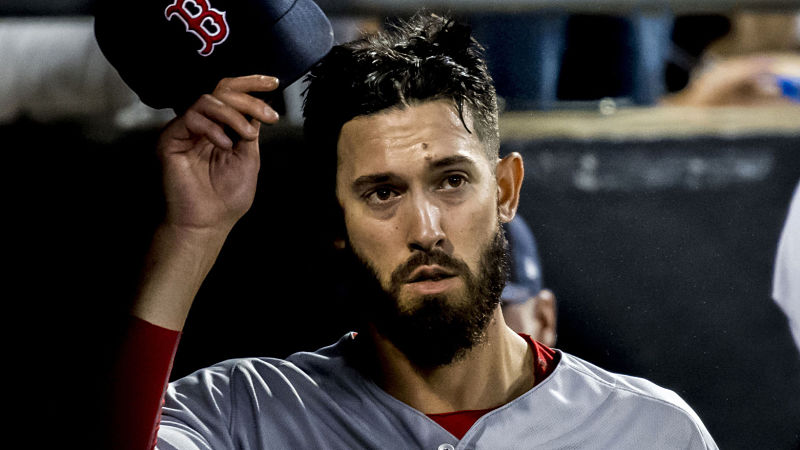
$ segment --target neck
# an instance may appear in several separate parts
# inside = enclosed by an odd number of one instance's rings
[[[415,366],[389,341],[373,330],[372,337],[378,357],[379,368],[376,382],[389,394],[420,411],[427,414],[450,412],[464,410],[476,410],[493,408],[507,403],[530,389],[534,384],[532,352],[525,340],[506,326],[499,306],[486,329],[485,339],[474,347],[462,358],[450,364],[432,369],[421,369]]]

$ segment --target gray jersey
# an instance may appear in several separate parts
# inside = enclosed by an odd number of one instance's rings
[[[336,344],[312,353],[297,353],[284,360],[269,358],[257,358],[230,360],[196,372],[168,386],[158,438],[158,449],[410,449],[643,449],[716,449],[716,445],[696,414],[678,395],[643,379],[610,373],[569,354],[560,352],[557,366],[550,376],[513,401],[482,416],[460,441],[425,415],[391,396],[346,363],[342,350],[353,344],[353,334],[348,334]]]
[[[795,189],[790,205],[788,215],[783,228],[774,265],[773,286],[773,298],[787,316],[789,325],[798,349],[800,349],[800,183]]]

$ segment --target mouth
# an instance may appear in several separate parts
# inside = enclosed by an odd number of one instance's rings
[[[444,279],[452,278],[456,276],[456,274],[439,266],[422,266],[412,272],[407,281],[408,284],[430,281],[440,281]]]

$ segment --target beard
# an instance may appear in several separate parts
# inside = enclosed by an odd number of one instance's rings
[[[486,330],[500,302],[500,297],[507,278],[509,265],[508,244],[502,226],[497,231],[490,241],[482,250],[477,274],[473,274],[465,262],[453,257],[438,249],[428,252],[418,252],[392,272],[387,288],[382,287],[377,272],[369,262],[354,251],[350,249],[350,282],[349,293],[354,297],[361,326],[370,326],[402,352],[412,364],[423,370],[432,369],[455,362],[466,356],[467,352],[485,339]],[[410,274],[419,266],[436,264],[463,279],[462,289],[453,292],[420,296],[402,301],[400,293]]]

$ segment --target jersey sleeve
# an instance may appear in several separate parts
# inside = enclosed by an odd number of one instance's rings
[[[800,224],[800,183],[795,189],[780,238],[774,266],[773,281],[773,298],[787,316],[791,331],[798,349],[800,349],[800,275]]]
[[[199,370],[170,384],[166,390],[160,426],[157,437],[157,450],[187,450],[230,449],[239,447],[233,440],[231,430],[234,415],[232,405],[236,402],[230,389],[236,366],[231,360]],[[251,426],[256,427],[255,421]]]
[[[141,450],[154,448],[158,431],[162,404],[180,337],[180,332],[162,328],[136,317],[131,316],[127,322],[124,336],[113,371],[112,386],[111,434],[112,448],[119,450]]]

